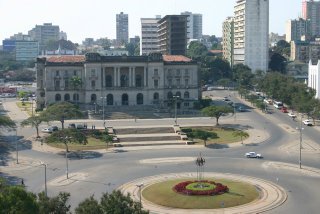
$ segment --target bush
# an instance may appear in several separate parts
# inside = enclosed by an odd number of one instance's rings
[[[181,131],[185,133],[189,133],[193,131],[192,128],[182,128]]]
[[[173,187],[173,190],[178,193],[185,195],[199,195],[204,196],[220,195],[225,193],[229,191],[229,189],[227,186],[223,185],[220,183],[216,183],[213,181],[209,181],[205,180],[203,181],[185,181],[178,184]],[[190,184],[195,183],[199,183],[199,182],[203,183],[207,183],[215,185],[215,188],[210,190],[195,190],[187,189],[186,187]]]

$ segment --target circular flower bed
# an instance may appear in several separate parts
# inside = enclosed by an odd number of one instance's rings
[[[213,181],[204,180],[202,181],[185,181],[178,184],[173,187],[173,190],[178,193],[185,195],[196,195],[201,196],[216,195],[220,195],[224,193],[229,191],[229,189],[227,186],[223,185],[220,183],[216,183]]]

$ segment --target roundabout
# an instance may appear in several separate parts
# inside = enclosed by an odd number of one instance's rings
[[[238,203],[235,199],[236,195],[231,195],[231,197],[226,197],[228,193],[212,196],[195,196],[198,199],[192,198],[193,196],[181,196],[185,199],[182,199],[183,208],[174,207],[176,204],[181,202],[175,194],[180,195],[172,190],[170,200],[166,200],[172,203],[164,205],[159,203],[157,199],[161,196],[161,192],[150,192],[150,188],[154,190],[155,186],[159,186],[156,191],[161,188],[166,192],[165,188],[161,187],[166,186],[169,188],[173,188],[173,184],[188,180],[193,180],[198,177],[196,172],[189,173],[181,173],[165,174],[154,176],[146,177],[129,182],[119,187],[119,190],[126,194],[129,193],[137,201],[141,200],[143,207],[151,213],[193,213],[197,214],[210,213],[259,213],[274,209],[284,203],[287,198],[287,194],[283,188],[271,182],[257,178],[246,176],[233,174],[223,173],[205,172],[204,175],[209,180],[215,180],[229,185],[229,191],[232,192],[234,188],[230,183],[239,183],[245,185],[238,188],[242,190],[248,187],[252,187],[258,193],[248,200],[244,200],[242,203]],[[238,198],[244,198],[249,193],[245,192],[244,195],[238,194]],[[200,206],[206,204],[211,206]],[[199,198],[200,202],[196,205]],[[235,200],[235,204],[231,202]],[[213,198],[217,196],[216,200]]]

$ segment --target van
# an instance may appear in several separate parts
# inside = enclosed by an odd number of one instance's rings
[[[281,109],[283,107],[283,103],[279,101],[274,101],[274,102],[273,106],[278,109]]]

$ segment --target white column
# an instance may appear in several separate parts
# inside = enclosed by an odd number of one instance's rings
[[[135,83],[136,77],[135,79],[136,74],[135,76],[135,71],[136,67],[133,67],[133,72],[132,70],[133,74],[133,78],[132,83],[133,81],[133,87],[137,86],[136,85],[136,81]]]
[[[148,86],[147,85],[147,67],[144,67],[144,87]]]
[[[121,67],[117,67],[117,75],[118,73],[117,78],[117,83],[120,88],[121,84]]]
[[[129,68],[129,87],[132,87],[132,69],[134,68],[130,67]]]
[[[115,67],[113,67],[113,86],[116,87],[117,85],[117,68]]]
[[[98,76],[98,77],[98,79],[102,76],[102,80],[101,83],[102,81],[101,89],[104,89],[105,87],[105,83],[106,85],[105,80],[105,76],[106,68],[101,67],[103,68],[101,68],[102,73],[103,74],[99,76],[98,75],[99,73],[97,70],[96,76]]]

